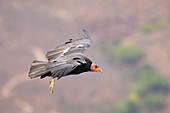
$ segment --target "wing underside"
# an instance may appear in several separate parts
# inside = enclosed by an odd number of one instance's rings
[[[75,54],[81,54],[83,55],[85,50],[90,47],[90,46],[92,42],[91,38],[87,32],[85,31],[87,30],[83,30],[83,33],[80,33],[79,37],[76,39],[72,39],[68,42],[67,42],[64,44],[56,47],[54,50],[50,51],[47,52],[46,57],[48,58],[49,62],[57,61],[60,60],[61,62],[62,58],[63,58],[68,56],[72,54],[74,55]]]
[[[51,75],[54,79],[56,76],[59,80],[62,77],[67,75],[68,74],[78,66],[83,64],[87,63],[84,58],[84,53],[87,48],[89,48],[92,42],[91,38],[85,29],[83,32],[79,34],[79,35],[76,39],[72,39],[64,44],[56,47],[54,50],[50,51],[47,52],[46,57],[47,57],[49,61],[48,66],[48,70],[53,74]]]
[[[48,70],[50,70],[52,74],[53,79],[54,78],[57,77],[59,79],[64,76],[65,76],[73,70],[78,66],[82,64],[83,64],[87,63],[82,56],[76,56],[73,58],[67,58],[67,61],[63,62],[57,62],[49,63],[48,68]]]

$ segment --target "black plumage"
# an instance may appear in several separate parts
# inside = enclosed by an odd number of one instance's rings
[[[66,76],[74,74],[79,74],[83,72],[91,71],[91,67],[92,61],[86,57],[84,55],[84,51],[88,48],[90,47],[91,43],[92,43],[91,38],[87,32],[85,31],[87,30],[83,30],[83,33],[80,34],[77,39],[70,39],[69,41],[62,45],[56,47],[54,50],[50,51],[47,52],[46,56],[48,60],[48,62],[38,61],[36,60],[32,63],[28,77],[33,78],[39,77],[42,78],[49,76],[53,77],[51,78],[55,78],[57,77],[59,79],[64,76]]]

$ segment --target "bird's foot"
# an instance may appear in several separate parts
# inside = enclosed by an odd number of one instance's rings
[[[54,77],[50,82],[50,84],[49,89],[51,94],[54,92],[53,89],[55,81]]]

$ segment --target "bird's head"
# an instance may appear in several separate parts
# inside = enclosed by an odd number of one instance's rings
[[[98,67],[98,66],[93,63],[91,65],[91,71],[94,72],[102,72],[102,69]]]

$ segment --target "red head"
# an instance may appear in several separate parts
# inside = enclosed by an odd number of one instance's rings
[[[102,69],[98,67],[98,66],[93,63],[91,65],[91,71],[94,72],[102,72]]]

